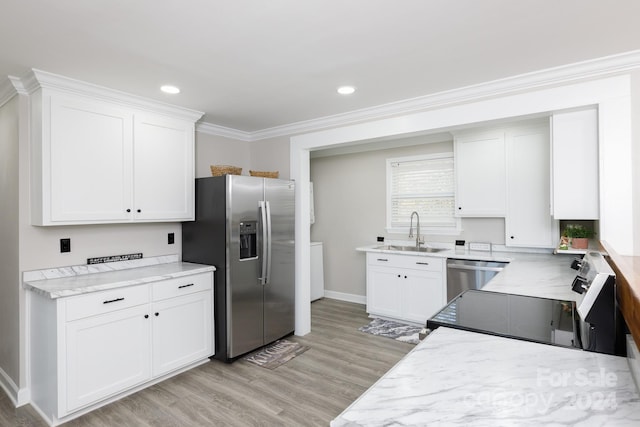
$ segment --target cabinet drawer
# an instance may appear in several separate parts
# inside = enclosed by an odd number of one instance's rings
[[[428,271],[436,271],[441,272],[443,268],[443,258],[435,257],[415,256],[411,256],[382,253],[367,252],[367,264],[372,265],[394,267],[416,269]]]
[[[80,296],[69,297],[66,302],[66,320],[69,321],[114,311],[150,302],[149,301],[149,289],[148,285],[139,285],[92,293]]]
[[[166,280],[152,284],[152,290],[153,300],[156,301],[206,290],[209,290],[213,288],[213,273],[207,272],[209,273],[204,273]]]

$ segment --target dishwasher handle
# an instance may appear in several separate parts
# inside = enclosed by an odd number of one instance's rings
[[[479,271],[485,271],[498,272],[502,271],[504,267],[492,267],[474,266],[459,264],[449,264],[448,263],[447,268],[452,269],[468,270]]]

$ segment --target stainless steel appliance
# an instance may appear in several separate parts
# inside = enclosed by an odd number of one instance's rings
[[[493,292],[470,289],[457,296],[427,322],[427,328],[432,329],[442,326],[555,345],[571,347],[608,354],[625,355],[624,322],[617,305],[614,273],[599,252],[589,252],[578,262],[573,264],[579,270],[571,286],[580,295],[575,302]]]
[[[292,181],[244,176],[227,175],[196,179],[196,221],[182,223],[182,239],[183,261],[215,265],[215,279],[214,306],[216,358],[229,361],[292,333],[294,329],[295,255],[294,234],[295,210],[294,185]]]
[[[579,270],[572,284],[572,289],[579,294],[576,302],[577,312],[581,321],[579,325],[580,329],[581,344],[584,349],[597,352],[625,355],[626,351],[624,341],[624,321],[618,306],[614,272],[600,253],[596,252],[588,252],[582,260],[576,260],[572,266]]]
[[[487,282],[501,271],[508,262],[489,261],[460,259],[447,259],[447,301],[450,301],[463,292],[470,289],[481,289]]]

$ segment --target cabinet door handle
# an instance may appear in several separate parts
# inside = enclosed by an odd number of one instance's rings
[[[126,209],[126,212],[129,213],[131,212],[131,209]]]
[[[190,287],[195,285],[192,283],[184,285],[182,285],[178,286],[178,290],[179,289]]]
[[[378,258],[377,261],[381,261],[386,262],[388,261],[388,259]]]
[[[141,213],[141,209],[137,209],[137,213]]]
[[[143,316],[145,317],[143,318],[148,319],[149,317],[149,315],[147,314]]]
[[[416,264],[423,265],[429,265],[429,263],[427,262],[416,262]]]
[[[155,312],[154,314],[157,318],[159,316],[159,312]]]
[[[111,300],[104,301],[103,304],[107,304],[116,302],[121,301],[125,300],[124,299],[124,297],[120,297],[122,298],[118,298]]]

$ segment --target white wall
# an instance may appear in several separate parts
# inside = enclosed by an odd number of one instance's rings
[[[18,259],[18,248],[19,240],[18,227],[19,209],[18,190],[19,164],[18,160],[19,98],[15,96],[0,108],[0,199],[1,203],[0,228],[0,292],[0,382],[10,389],[10,394],[15,398],[20,382],[20,330],[19,325],[20,293],[20,279]]]

